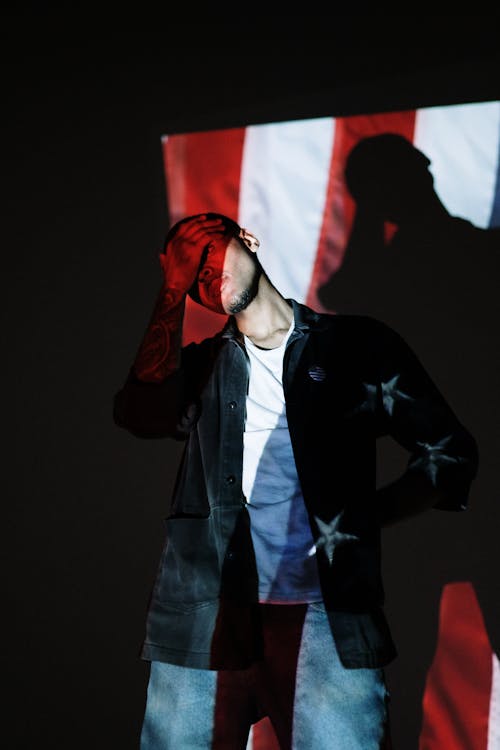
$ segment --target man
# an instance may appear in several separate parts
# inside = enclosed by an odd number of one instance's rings
[[[478,464],[476,441],[458,420],[410,348],[394,330],[370,316],[319,314],[277,291],[258,260],[259,239],[226,216],[208,213],[184,218],[169,231],[161,258],[164,280],[155,310],[125,385],[115,396],[114,421],[140,438],[172,437],[186,442],[167,520],[167,537],[151,599],[141,657],[152,662],[141,741],[142,750],[165,748],[245,748],[251,724],[269,716],[282,749],[375,750],[389,743],[388,693],[383,669],[397,654],[383,611],[384,595],[380,572],[380,528],[430,508],[463,511]],[[219,334],[181,348],[183,312],[187,293],[208,309],[228,316]],[[375,490],[376,438],[390,434],[410,453],[407,470],[393,483]]]

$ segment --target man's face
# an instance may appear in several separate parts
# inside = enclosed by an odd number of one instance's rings
[[[258,284],[261,273],[260,265],[254,253],[239,239],[231,235],[225,234],[210,241],[206,250],[206,257],[201,266],[198,276],[198,292],[201,304],[214,312],[225,314],[235,314],[245,309],[256,296],[258,289]]]

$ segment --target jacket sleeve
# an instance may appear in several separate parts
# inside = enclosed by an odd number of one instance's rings
[[[435,504],[435,508],[452,511],[461,511],[467,508],[471,484],[478,472],[478,447],[475,439],[458,418],[416,355],[398,332],[378,321],[379,333],[376,337],[377,343],[378,377],[377,391],[378,405],[388,433],[410,453],[406,472],[422,472],[438,491],[442,499]]]
[[[199,357],[199,345],[193,343],[183,348],[180,368],[167,377],[162,383],[142,382],[136,377],[132,367],[124,384],[115,395],[113,401],[113,419],[116,425],[141,438],[158,438],[169,437],[179,440],[184,440],[192,429],[199,415],[199,402],[193,386],[193,373],[197,371],[197,361]]]

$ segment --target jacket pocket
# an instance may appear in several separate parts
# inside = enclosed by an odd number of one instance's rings
[[[215,543],[213,518],[209,517],[176,517],[166,519],[167,535],[159,567],[154,593],[157,599],[184,607],[184,611],[190,611],[194,606],[217,598],[220,590],[220,575],[217,548]]]

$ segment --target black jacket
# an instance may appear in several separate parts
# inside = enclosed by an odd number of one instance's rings
[[[384,594],[380,568],[380,538],[376,486],[376,439],[389,434],[409,452],[407,472],[422,472],[440,491],[442,500],[434,507],[455,512],[466,508],[470,486],[478,467],[477,443],[455,415],[415,355],[398,333],[377,319],[363,315],[319,314],[291,299],[296,323],[285,350],[283,381],[288,423],[300,483],[315,540],[320,534],[317,518],[325,525],[341,513],[341,531],[357,538],[331,555],[318,546],[317,560],[323,595],[340,658],[346,667],[382,667],[397,655],[383,610]],[[132,375],[114,398],[114,422],[140,437],[170,437],[187,440],[166,522],[166,540],[150,602],[141,657],[202,668],[242,668],[260,654],[256,569],[250,537],[249,518],[241,488],[246,393],[248,384],[248,357],[232,316],[221,332],[201,342],[183,347],[181,368],[160,385],[139,383]]]

